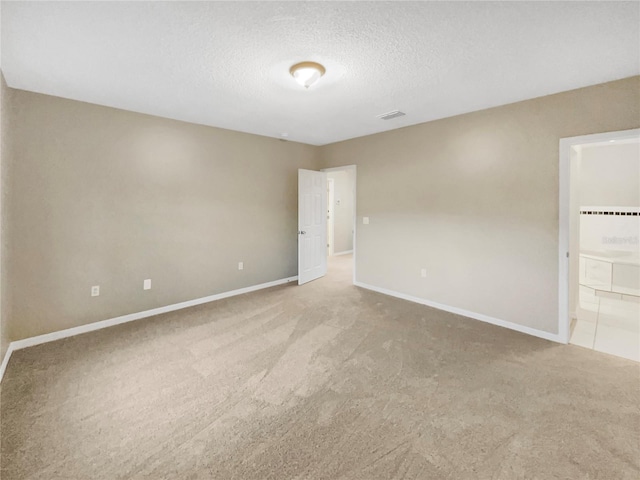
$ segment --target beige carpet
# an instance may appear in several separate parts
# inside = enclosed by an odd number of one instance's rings
[[[2,479],[241,479],[245,480],[290,479],[640,479],[640,365],[575,346],[563,346],[350,286],[350,257],[336,257],[327,277],[304,286],[278,287],[15,352],[2,385]]]

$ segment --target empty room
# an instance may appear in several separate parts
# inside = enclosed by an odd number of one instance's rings
[[[0,6],[0,247],[0,476],[4,480],[222,479],[226,480],[559,479],[639,480],[640,460],[640,2],[596,2],[90,1],[1,1]]]

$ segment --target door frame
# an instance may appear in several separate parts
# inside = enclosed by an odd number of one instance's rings
[[[357,272],[356,274],[357,264],[356,258],[357,252],[357,228],[356,230],[357,222],[357,166],[353,164],[344,166],[327,168],[321,169],[320,171],[328,173],[334,171],[346,171],[353,172],[353,213],[352,232],[353,240],[352,238],[353,246],[353,274],[352,283],[356,284]]]
[[[570,330],[571,314],[569,302],[570,274],[570,261],[569,257],[571,236],[570,227],[571,212],[570,207],[571,180],[570,176],[571,148],[578,145],[628,139],[640,136],[640,129],[625,130],[600,133],[580,136],[561,138],[559,142],[559,230],[558,271],[559,275],[558,308],[558,340],[562,343],[568,344],[570,337]]]

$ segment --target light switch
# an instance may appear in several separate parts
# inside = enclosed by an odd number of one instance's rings
[[[151,279],[145,279],[143,283],[143,288],[144,290],[148,290],[151,289]]]
[[[363,217],[363,224],[369,224],[369,217]]]

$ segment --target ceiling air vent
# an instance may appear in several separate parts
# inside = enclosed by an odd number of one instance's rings
[[[388,120],[406,115],[405,113],[398,110],[394,110],[386,113],[381,114],[376,116],[376,118],[384,120]]]

